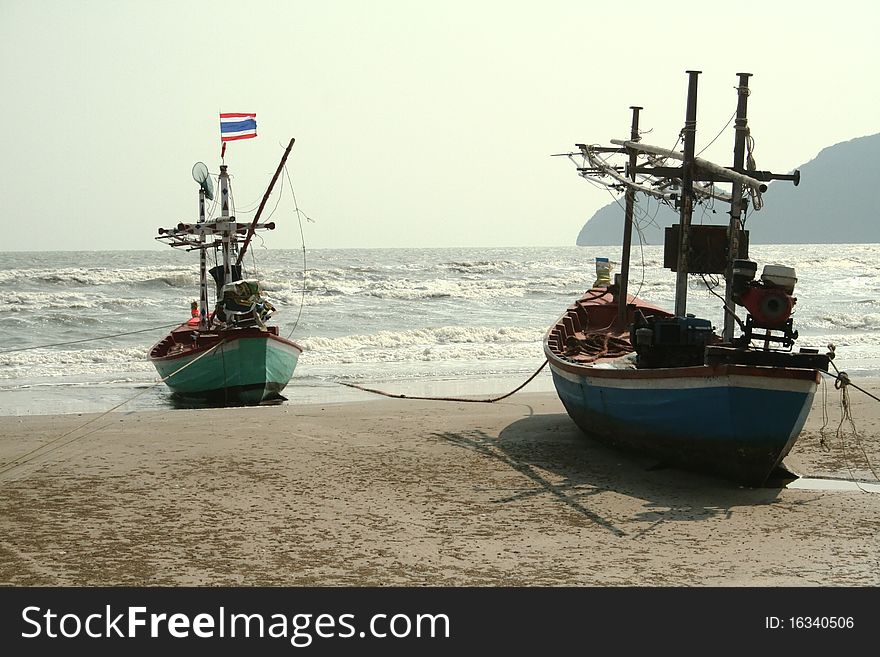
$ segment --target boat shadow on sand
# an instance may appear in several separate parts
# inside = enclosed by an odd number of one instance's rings
[[[437,437],[452,445],[474,451],[516,471],[527,479],[520,491],[492,500],[498,504],[508,504],[539,496],[549,496],[594,524],[618,536],[630,534],[618,526],[618,522],[605,516],[589,503],[592,497],[609,492],[644,501],[643,509],[626,522],[697,521],[730,515],[735,507],[780,504],[779,493],[795,475],[770,480],[762,488],[748,488],[724,479],[667,467],[654,459],[611,449],[584,436],[565,413],[554,414],[533,414],[506,426],[497,437],[483,431],[436,433]]]
[[[282,395],[265,399],[256,404],[247,404],[221,397],[215,398],[210,398],[192,397],[174,393],[167,393],[163,397],[167,405],[176,410],[199,409],[234,408],[238,407],[245,408],[253,407],[274,406],[280,405],[287,401],[287,398]]]

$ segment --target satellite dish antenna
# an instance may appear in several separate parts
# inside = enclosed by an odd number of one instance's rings
[[[213,183],[206,165],[202,162],[197,162],[192,169],[192,175],[194,179],[199,185],[208,200],[214,200],[214,192]]]

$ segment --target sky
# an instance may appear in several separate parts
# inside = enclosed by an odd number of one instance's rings
[[[158,227],[197,219],[197,187],[189,172],[198,160],[216,174],[220,165],[219,112],[257,112],[258,138],[230,143],[226,154],[239,216],[257,205],[291,136],[297,139],[288,163],[298,206],[312,221],[303,223],[306,248],[464,247],[573,245],[583,223],[612,198],[578,177],[571,161],[550,155],[572,151],[576,143],[602,143],[629,136],[630,105],[642,105],[643,141],[670,148],[684,123],[688,69],[700,70],[696,150],[716,140],[701,156],[726,165],[732,161],[733,128],[722,130],[735,110],[737,73],[750,72],[749,121],[758,169],[786,172],[812,159],[826,146],[880,131],[879,4],[867,1],[692,2],[545,0],[539,3],[514,0],[323,0],[174,1],[158,0],[0,0],[0,86],[4,103],[0,142],[0,206],[4,218],[0,251],[143,249],[169,248],[153,240]],[[265,237],[270,248],[301,248],[300,232],[293,212],[280,210],[273,217],[279,228]]]

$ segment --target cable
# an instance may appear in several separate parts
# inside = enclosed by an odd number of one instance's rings
[[[45,348],[70,345],[116,337],[131,335],[167,328],[179,326],[180,322],[173,324],[165,325],[132,331],[96,337],[64,342],[48,344],[30,347],[18,348],[14,349],[0,350],[0,354],[13,353]]]
[[[367,392],[392,398],[414,400],[441,401],[475,403],[493,403],[504,399],[511,396],[523,388],[535,378],[543,369],[549,361],[545,360],[539,368],[523,383],[513,390],[501,396],[487,399],[480,399],[449,397],[411,396],[403,394],[395,394],[346,382],[335,381],[340,385],[361,390]]]
[[[875,400],[880,402],[880,397],[878,397],[866,390],[853,383],[852,382],[846,372],[840,372],[836,367],[832,360],[831,364],[834,368],[837,374],[833,374],[823,371],[822,373],[836,380],[835,388],[839,389],[851,386]]]
[[[728,128],[735,117],[737,112],[734,112],[723,128],[719,132],[705,147],[696,154],[697,157],[710,147],[721,135]]]
[[[294,189],[286,163],[284,169],[286,178],[291,189],[291,193],[293,198],[295,211],[297,216],[301,237],[303,264],[300,308],[296,319],[287,337],[290,338],[297,327],[302,315],[306,290],[306,276],[307,270],[306,255],[306,251],[302,221],[302,217],[303,213],[299,210]],[[306,220],[311,220],[306,216]]]
[[[708,291],[714,295],[722,301],[722,306],[726,313],[731,315],[737,323],[741,330],[745,331],[745,327],[743,323],[736,314],[735,310],[733,310],[726,304],[726,299],[719,294],[713,289],[720,284],[720,281],[716,282],[715,285],[710,285],[708,281],[706,281],[705,274],[700,274],[703,281],[706,286]]]
[[[75,437],[63,444],[55,444],[63,439],[104,417],[113,411],[141,396],[156,386],[165,382],[219,347],[226,343],[225,339],[221,341],[167,376],[160,379],[134,395],[97,416],[53,439],[15,458],[0,465],[0,476],[39,457],[49,453],[91,434]],[[51,449],[40,452],[51,445],[55,445]]]

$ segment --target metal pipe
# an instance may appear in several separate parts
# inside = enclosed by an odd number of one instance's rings
[[[699,168],[705,169],[730,182],[738,181],[742,184],[762,192],[766,191],[767,187],[766,183],[750,176],[733,171],[702,158],[693,157],[694,164]],[[635,148],[643,152],[649,153],[682,161],[684,160],[684,154],[663,148],[625,140],[611,139],[612,143],[630,148]]]
[[[206,330],[208,327],[208,307],[207,266],[206,251],[203,247],[207,237],[203,233],[199,235],[200,251],[200,290],[199,313],[199,330]],[[205,192],[200,185],[199,196],[199,223],[204,224],[206,220],[205,203]]]
[[[216,222],[219,230],[222,236],[222,248],[224,279],[224,284],[230,282],[232,278],[232,271],[230,258],[232,246],[232,237],[235,233],[236,227],[235,217],[230,215],[229,195],[229,178],[226,165],[221,164],[220,169],[219,181],[221,193],[221,215],[220,220]]]
[[[684,317],[686,313],[687,298],[689,231],[692,216],[693,196],[693,170],[695,163],[695,140],[697,105],[697,92],[699,71],[687,71],[689,78],[685,125],[683,129],[684,137],[684,152],[682,170],[682,191],[680,209],[680,223],[678,253],[678,263],[676,280],[675,315]]]
[[[655,197],[660,199],[671,200],[674,196],[674,194],[662,191],[633,182],[629,179],[621,174],[613,167],[609,166],[605,166],[600,162],[596,162],[587,155],[591,162],[596,163],[596,171],[590,171],[579,168],[578,170],[581,176],[586,178],[591,173],[600,173],[609,176],[622,184],[635,190]]]
[[[635,202],[635,189],[631,186],[627,186],[625,197],[625,216],[621,262],[621,268],[618,295],[618,323],[622,328],[627,324],[628,285],[634,208]],[[631,140],[637,142],[640,138],[638,129],[639,125],[639,113],[642,107],[636,106],[631,106],[632,113],[631,132]],[[635,183],[638,151],[634,149],[629,149],[629,171],[630,177]]]
[[[284,153],[273,177],[263,197],[245,238],[237,258],[236,266],[240,265],[243,259],[248,246],[252,238],[257,225],[258,221],[276,181],[296,140],[292,137]]]
[[[742,196],[742,185],[740,181],[734,179],[731,194],[731,205],[728,238],[728,252],[727,265],[725,273],[725,305],[722,338],[724,342],[731,342],[734,333],[735,305],[733,301],[733,261],[739,257],[739,234],[741,227],[741,218],[743,209]],[[733,168],[738,169],[743,169],[745,162],[745,150],[747,129],[747,108],[749,92],[748,86],[750,73],[738,73],[739,79],[737,107],[736,111]]]

